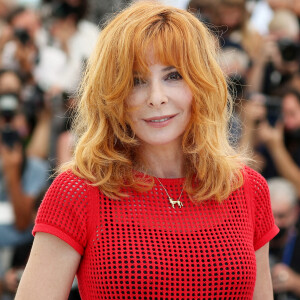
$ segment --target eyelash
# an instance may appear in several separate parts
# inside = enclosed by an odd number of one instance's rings
[[[164,80],[169,80],[174,81],[181,80],[182,78],[182,77],[178,71],[174,71],[168,74],[164,77]],[[145,84],[146,82],[145,80],[139,77],[134,77],[133,82],[134,86],[138,86],[139,85]]]
[[[145,83],[147,82],[142,79],[143,78],[138,77],[135,77],[133,80],[134,87],[135,86],[141,85]]]
[[[181,80],[182,78],[182,77],[178,71],[175,71],[170,73],[164,78],[167,79],[176,81],[177,80]],[[170,77],[175,76],[177,77],[173,78],[175,77],[172,78]]]

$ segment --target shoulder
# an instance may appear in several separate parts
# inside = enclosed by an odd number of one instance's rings
[[[54,180],[48,189],[41,204],[40,211],[51,211],[57,215],[65,214],[71,216],[75,219],[86,214],[89,209],[89,207],[99,196],[99,189],[91,184],[89,181],[74,174],[72,171],[68,170],[59,174]]]
[[[255,251],[259,249],[272,239],[278,232],[278,229],[275,224],[271,206],[270,195],[268,185],[266,179],[260,174],[254,170],[249,167],[244,167],[245,184],[247,193],[246,197],[248,200],[249,205],[249,209],[251,213],[252,222],[254,231],[254,236],[253,243]]]
[[[57,176],[47,191],[41,204],[37,215],[34,228],[33,233],[40,231],[52,234],[60,238],[65,241],[82,255],[87,243],[89,228],[88,224],[91,224],[92,220],[91,215],[93,214],[92,205],[98,194],[90,192],[98,189],[89,184],[86,179],[81,178],[70,171],[65,171]]]
[[[101,193],[100,194],[100,189],[96,186],[89,180],[85,178],[75,174],[72,170],[67,170],[57,175],[50,187],[48,191],[54,190],[57,193],[66,198],[70,198],[70,195],[72,195],[72,198],[79,198],[83,199],[99,197]]]
[[[247,166],[244,166],[243,172],[244,178],[244,185],[245,185],[251,188],[254,192],[266,190],[268,191],[268,188],[266,180],[261,174],[251,168]]]
[[[88,190],[95,189],[95,187],[93,187],[91,182],[86,179],[74,174],[71,170],[67,170],[57,175],[53,182],[51,186],[53,188],[58,188],[69,192],[72,191],[77,192],[75,191],[87,192]]]

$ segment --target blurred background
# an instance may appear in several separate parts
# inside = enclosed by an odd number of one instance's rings
[[[8,300],[13,298],[27,260],[33,239],[31,233],[36,212],[46,190],[53,179],[53,170],[71,158],[75,138],[71,131],[72,113],[76,100],[74,96],[87,60],[105,21],[113,14],[126,6],[131,0],[0,0],[0,236],[0,300]],[[161,0],[167,4],[189,10],[211,30],[220,46],[219,62],[228,79],[228,88],[234,99],[234,113],[228,128],[232,145],[253,158],[249,165],[263,175],[268,181],[275,220],[281,231],[270,244],[270,260],[275,300],[300,299],[300,246],[299,225],[300,167],[300,0]],[[69,299],[80,299],[75,278]]]

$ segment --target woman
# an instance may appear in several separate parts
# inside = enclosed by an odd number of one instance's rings
[[[268,242],[277,232],[271,212],[266,183],[258,174],[243,165],[228,143],[226,134],[228,117],[227,86],[223,75],[216,61],[215,42],[205,27],[188,12],[148,1],[132,5],[114,18],[101,33],[97,46],[89,62],[81,90],[77,121],[77,133],[79,137],[73,160],[57,178],[46,195],[36,220],[34,246],[16,299],[65,299],[76,273],[82,299],[253,299],[272,299],[272,294],[268,263]]]

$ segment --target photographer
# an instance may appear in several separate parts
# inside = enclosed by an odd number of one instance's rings
[[[26,82],[31,83],[33,79],[33,73],[39,59],[39,50],[46,45],[48,39],[47,34],[43,28],[40,17],[36,12],[29,8],[17,7],[7,16],[7,27],[10,28],[10,37],[3,49],[2,56],[2,67],[18,70],[21,74]]]
[[[255,92],[261,92],[268,95],[276,95],[290,83],[299,71],[300,50],[299,43],[299,25],[296,15],[287,10],[276,10],[269,25],[269,35],[264,36],[264,42],[259,44],[260,46],[252,60],[252,78],[254,79],[251,83],[252,87],[251,90]]]
[[[32,240],[31,234],[35,199],[39,193],[43,190],[47,183],[48,172],[48,164],[41,160],[33,157],[27,156],[25,150],[25,141],[28,136],[29,130],[27,120],[22,110],[22,106],[18,95],[11,93],[2,93],[0,96],[0,176],[0,280],[9,265],[9,259],[3,257],[5,253],[9,256],[14,247],[28,242]]]
[[[270,243],[270,261],[274,295],[274,300],[279,300],[283,299],[290,300],[295,300],[300,299],[300,261],[299,257],[300,245],[300,237],[299,232],[296,226],[299,217],[299,213],[297,203],[297,194],[292,184],[287,180],[279,177],[268,180],[272,209],[276,224],[280,229],[279,233]]]
[[[267,163],[262,173],[267,177],[271,177],[279,175],[287,179],[293,183],[297,189],[299,196],[300,194],[300,92],[293,90],[289,90],[283,95],[281,105],[281,116],[282,120],[279,119],[273,127],[267,120],[260,122],[256,130],[258,141],[265,146],[267,150],[266,161]],[[268,154],[270,158],[268,161]]]
[[[0,97],[0,130],[1,134],[0,145],[1,166],[0,175],[0,200],[2,205],[6,207],[8,213],[12,213],[11,217],[10,215],[3,216],[8,220],[0,222],[2,224],[9,223],[10,220],[14,221],[15,229],[22,231],[26,230],[31,223],[31,212],[34,198],[46,184],[47,172],[47,168],[45,163],[35,158],[26,156],[24,144],[24,132],[28,132],[26,121],[20,107],[19,101],[17,95],[13,94],[2,94]],[[9,244],[7,240],[5,241],[1,233],[0,245]],[[13,236],[9,239],[13,240]]]

